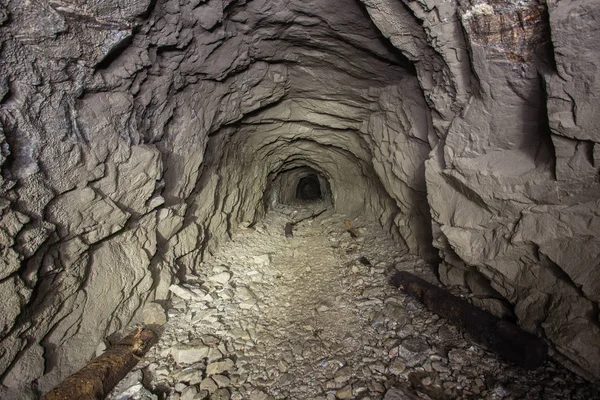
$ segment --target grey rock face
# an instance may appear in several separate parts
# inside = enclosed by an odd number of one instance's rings
[[[0,5],[0,298],[4,306],[0,319],[0,383],[11,390],[36,385],[43,392],[86,363],[107,337],[144,318],[144,303],[175,297],[205,299],[210,290],[194,292],[179,283],[192,273],[210,272],[209,285],[226,286],[228,271],[202,271],[203,263],[235,230],[253,227],[269,207],[270,193],[289,193],[305,168],[317,172],[328,192],[323,206],[349,216],[362,215],[383,226],[409,254],[444,262],[440,275],[446,284],[466,284],[465,273],[476,270],[495,292],[478,297],[480,306],[515,316],[522,327],[547,338],[563,362],[593,378],[600,377],[599,265],[598,216],[600,148],[598,35],[593,32],[600,9],[599,1],[471,1],[321,0],[281,2],[138,0],[28,2],[19,0]],[[260,300],[246,293],[241,304],[251,310]]]
[[[364,2],[373,20],[390,41],[416,63],[417,73],[432,112],[434,130],[441,140],[426,163],[427,194],[433,221],[433,242],[444,261],[441,277],[447,284],[464,284],[464,273],[474,268],[487,277],[492,287],[514,306],[517,319],[522,326],[549,339],[563,356],[580,366],[595,380],[600,375],[599,330],[598,318],[588,311],[597,305],[597,290],[591,289],[598,266],[594,236],[584,232],[594,224],[600,193],[594,143],[598,142],[596,118],[587,113],[598,114],[598,102],[590,103],[590,94],[597,85],[598,38],[584,28],[598,13],[599,2],[578,2],[571,4],[535,1],[513,2],[477,2],[460,1],[455,5],[446,3],[432,7],[425,1],[405,2],[405,8],[396,2],[371,0]],[[480,305],[498,313],[505,311],[497,302],[480,299]],[[561,307],[572,307],[582,325],[578,325]],[[580,23],[574,24],[581,11],[585,14]],[[525,15],[528,23],[518,23]],[[418,32],[406,36],[405,31]]]

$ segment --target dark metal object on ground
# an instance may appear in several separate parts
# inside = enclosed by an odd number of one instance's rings
[[[289,222],[285,224],[285,237],[289,238],[293,237],[293,223]]]
[[[346,220],[345,223],[346,229],[352,238],[357,238],[358,236],[357,232],[352,228],[350,220]]]
[[[310,215],[293,222],[287,222],[284,229],[285,237],[289,238],[293,237],[293,227],[298,224],[306,220],[312,219],[316,218],[322,214],[326,211],[327,211],[327,208],[315,213],[313,213]]]
[[[43,400],[96,400],[103,399],[122,378],[137,364],[140,359],[158,339],[158,335],[153,330],[139,328],[133,333],[125,337],[119,343],[108,348],[104,353],[93,360],[78,372],[68,377],[60,384],[48,393]]]
[[[540,338],[524,331],[512,323],[501,319],[472,305],[442,289],[433,285],[410,273],[403,271],[395,274],[391,279],[391,283],[403,291],[408,295],[418,300],[426,305],[428,309],[468,332],[477,342],[494,351],[507,360],[526,368],[533,369],[538,368],[546,360],[548,348],[545,342]]]

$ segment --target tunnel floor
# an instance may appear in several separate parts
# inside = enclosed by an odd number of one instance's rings
[[[200,266],[199,270],[208,272],[206,276],[188,276],[188,282],[171,288],[175,294],[160,341],[129,375],[114,390],[108,399],[365,399],[549,399],[588,399],[598,397],[596,388],[549,360],[538,370],[528,371],[503,362],[498,356],[475,345],[457,329],[387,284],[386,268],[410,270],[430,280],[435,279],[430,267],[422,261],[405,255],[377,225],[353,219],[349,224],[355,236],[348,233],[346,217],[328,211],[315,218],[310,218],[296,225],[291,238],[284,235],[284,224],[317,213],[315,208],[298,209],[278,207],[255,226],[236,233],[231,241],[222,245],[213,259]]]

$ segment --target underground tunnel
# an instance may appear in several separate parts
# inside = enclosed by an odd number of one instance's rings
[[[319,179],[315,174],[311,174],[300,178],[296,187],[296,200],[316,201],[322,198]]]
[[[600,38],[595,34],[600,0],[459,0],[455,1],[397,0],[229,0],[35,1],[0,1],[0,250],[0,399],[81,398],[84,386],[97,389],[89,398],[162,400],[203,399],[586,399],[600,398],[600,238],[600,137],[598,124],[600,81]],[[124,356],[108,370],[103,369],[116,353]],[[86,373],[87,385],[77,385],[79,374]]]
[[[267,210],[281,204],[286,205],[302,204],[306,206],[311,205],[324,208],[333,206],[332,201],[331,187],[328,178],[316,170],[308,166],[297,166],[277,172],[272,180],[267,184],[267,188],[265,192],[265,209]],[[272,172],[270,176],[275,175]]]

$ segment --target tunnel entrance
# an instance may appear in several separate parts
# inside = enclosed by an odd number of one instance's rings
[[[306,205],[316,205],[329,207],[333,205],[333,199],[331,187],[328,179],[325,175],[309,166],[304,165],[298,166],[294,165],[280,171],[272,173],[270,177],[270,182],[265,193],[265,209],[271,209],[279,205],[297,206]]]
[[[303,177],[299,180],[296,190],[296,199],[301,200],[313,201],[322,199],[319,180],[316,174],[311,174],[311,175]]]

